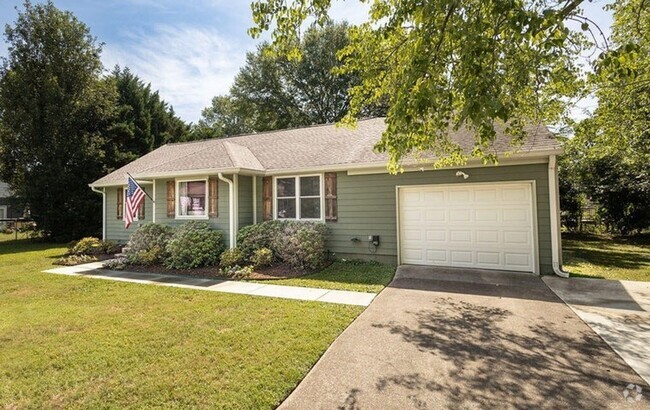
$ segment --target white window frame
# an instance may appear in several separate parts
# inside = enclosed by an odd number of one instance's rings
[[[126,187],[123,187],[123,198],[122,196],[123,202],[123,211],[122,218],[124,219],[126,214],[127,208],[126,209],[127,203],[127,196],[128,186],[124,186]],[[135,222],[139,221],[139,212],[135,212],[137,213],[134,216],[133,221]],[[146,198],[142,200],[144,201]]]
[[[175,179],[175,219],[190,220],[209,220],[209,188],[208,177],[197,177],[198,178]],[[184,182],[205,182],[205,215],[179,215],[180,201],[180,184]]]
[[[273,177],[273,220],[294,220],[301,221],[324,222],[325,203],[324,202],[324,174],[318,174],[290,175],[279,175]],[[300,202],[301,198],[300,193],[300,184],[299,179],[303,177],[315,177],[315,176],[319,177],[319,183],[320,213],[320,218],[301,218],[300,213]],[[290,178],[294,178],[296,189],[295,197],[296,203],[296,218],[277,218],[277,203],[278,199],[277,192],[277,179],[287,179]],[[316,198],[312,196],[306,198]]]
[[[6,205],[0,205],[0,211],[4,210],[4,216],[0,217],[0,219],[7,219],[8,217],[8,206]]]

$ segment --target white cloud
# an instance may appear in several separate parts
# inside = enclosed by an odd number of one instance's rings
[[[116,48],[107,43],[102,59],[108,70],[116,64],[128,67],[146,82],[151,82],[153,89],[158,89],[162,98],[172,105],[179,116],[188,121],[196,121],[200,116],[200,111],[209,104],[213,96],[227,92],[235,75],[245,59],[246,44],[223,36],[216,29],[185,26],[162,25],[156,27],[150,32],[130,32],[125,35],[126,39]]]
[[[354,25],[363,23],[367,21],[369,17],[370,3],[362,3],[357,0],[350,0],[344,1],[340,0],[338,1],[333,1],[329,14],[332,19],[336,21],[346,21]]]

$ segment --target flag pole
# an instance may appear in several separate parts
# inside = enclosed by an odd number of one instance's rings
[[[147,193],[145,189],[141,187],[139,183],[137,181],[130,173],[126,172],[126,173],[142,190],[149,199],[154,203],[155,203],[155,200]]]

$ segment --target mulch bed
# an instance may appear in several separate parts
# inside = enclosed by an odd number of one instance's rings
[[[142,266],[140,265],[130,265],[125,268],[126,271],[145,273],[152,273],[167,274],[205,278],[232,280],[236,279],[220,276],[218,267],[211,267],[197,268],[185,270],[169,269],[161,265]],[[300,277],[313,273],[313,271],[301,271],[284,264],[276,264],[274,265],[255,269],[251,275],[245,279],[263,280],[286,279]],[[327,262],[327,266],[333,262]]]

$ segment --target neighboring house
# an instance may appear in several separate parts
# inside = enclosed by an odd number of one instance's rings
[[[10,218],[17,218],[22,216],[19,208],[15,205],[15,201],[12,193],[8,185],[4,182],[0,182],[0,220]],[[0,226],[5,226],[6,222],[0,221]]]
[[[501,155],[499,166],[483,165],[479,160],[470,160],[466,166],[436,170],[422,162],[404,161],[405,173],[391,175],[386,172],[387,155],[373,153],[373,147],[385,129],[384,119],[360,120],[356,129],[326,125],[194,142],[165,145],[91,184],[92,189],[104,194],[104,238],[125,242],[140,223],[153,221],[176,226],[190,220],[204,220],[224,231],[230,246],[236,245],[236,234],[241,227],[273,218],[324,222],[329,228],[327,247],[337,258],[362,258],[394,263],[484,268],[548,274],[560,266],[559,206],[555,157],[562,149],[545,126],[529,127],[530,138],[514,152],[509,139],[500,130],[493,150]],[[124,230],[124,194],[127,172],[134,176],[155,200],[155,207],[147,197],[139,219],[130,230]],[[464,148],[470,150],[474,141],[472,133],[460,131],[450,136]]]

